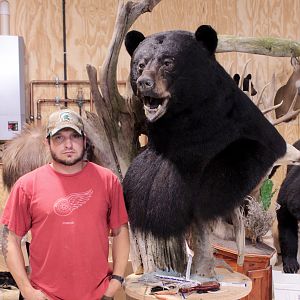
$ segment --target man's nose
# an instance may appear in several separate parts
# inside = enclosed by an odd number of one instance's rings
[[[73,146],[73,142],[71,137],[67,137],[66,139],[65,137],[64,144],[66,148],[71,148]]]

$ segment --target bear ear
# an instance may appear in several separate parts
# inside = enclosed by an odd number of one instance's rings
[[[216,32],[211,26],[207,25],[202,25],[196,30],[195,34],[196,40],[202,42],[204,46],[209,52],[212,56],[214,54],[217,47],[218,41],[217,34]]]
[[[126,34],[125,41],[125,46],[127,50],[131,57],[138,46],[145,38],[145,37],[142,33],[138,31],[132,30]]]

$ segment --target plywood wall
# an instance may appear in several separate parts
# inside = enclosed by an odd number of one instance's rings
[[[150,13],[145,14],[138,19],[132,28],[141,31],[146,35],[159,31],[166,30],[181,29],[193,31],[201,24],[210,24],[221,34],[244,36],[273,36],[300,40],[300,1],[288,0],[164,0]],[[28,83],[33,80],[52,80],[57,77],[62,80],[64,76],[63,58],[62,0],[9,0],[11,14],[10,19],[12,35],[19,35],[23,37],[25,42],[25,61],[27,96],[27,102],[29,98]],[[67,78],[74,80],[86,80],[87,76],[85,68],[88,63],[100,68],[106,54],[113,31],[118,4],[118,0],[66,0],[67,56]],[[241,72],[246,62],[252,59],[248,66],[248,71],[252,73],[258,90],[271,80],[272,75],[276,73],[276,80],[277,88],[285,82],[292,71],[288,58],[274,58],[256,55],[236,53],[220,54],[216,57],[228,71],[231,67],[232,72]],[[299,138],[299,119],[287,125],[279,125],[279,129],[288,142],[293,143]],[[35,93],[35,101],[39,98],[63,97],[64,89],[60,86],[54,89],[43,85]],[[129,57],[123,47],[119,56],[118,72],[118,80],[126,80],[128,73]],[[58,108],[52,105],[45,105],[42,109],[42,122],[50,112]],[[284,168],[281,168],[275,180],[278,188],[284,175]],[[68,91],[69,98],[76,97],[78,86]],[[84,90],[86,97],[89,91]]]
[[[201,24],[211,24],[219,34],[226,34],[242,36],[268,36],[283,37],[298,40],[300,35],[299,17],[300,9],[300,2],[292,0],[164,0],[150,13],[146,13],[138,19],[133,28],[141,31],[146,35],[163,30],[183,29],[193,31]],[[56,78],[63,79],[64,75],[63,62],[62,0],[10,0],[11,18],[11,34],[23,36],[26,48],[26,80],[27,84],[32,80],[52,80]],[[118,4],[118,0],[66,0],[67,55],[67,79],[82,80],[87,80],[86,65],[91,64],[100,68],[105,57],[113,31]],[[218,59],[227,70],[231,68],[232,72],[241,72],[245,63],[252,58],[248,66],[248,71],[256,75],[255,78],[261,87],[271,80],[272,73],[276,73],[278,86],[284,83],[292,70],[288,58],[270,58],[264,56],[236,53],[219,54]],[[118,78],[123,81],[127,78],[129,62],[129,57],[124,48],[122,48],[119,60],[118,71]],[[63,87],[50,90],[48,86],[41,88],[35,96],[36,99],[43,96],[52,97],[59,95],[63,98]],[[68,92],[69,97],[76,97],[77,89]]]

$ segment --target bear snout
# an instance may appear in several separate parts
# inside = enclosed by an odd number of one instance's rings
[[[137,81],[137,87],[141,93],[146,92],[153,89],[155,84],[154,79],[148,75],[143,75],[139,77]]]

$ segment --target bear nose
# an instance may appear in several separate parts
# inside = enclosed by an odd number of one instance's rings
[[[141,76],[137,81],[137,85],[140,91],[146,91],[152,89],[154,85],[154,81],[151,77],[147,76]]]

